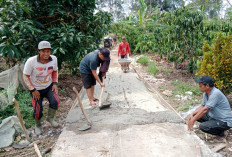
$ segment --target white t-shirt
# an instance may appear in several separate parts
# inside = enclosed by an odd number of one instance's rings
[[[41,90],[46,88],[51,85],[52,81],[52,72],[58,70],[57,64],[57,60],[56,56],[52,55],[50,55],[50,56],[52,60],[45,64],[42,63],[38,61],[38,55],[31,57],[26,61],[23,72],[26,75],[30,75],[30,78],[33,85],[35,86],[36,90]]]

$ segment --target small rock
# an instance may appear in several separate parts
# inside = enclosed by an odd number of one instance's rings
[[[194,94],[190,91],[188,91],[186,92],[184,93],[190,95]]]
[[[47,132],[49,133],[47,134],[52,134],[53,131],[51,130]]]
[[[184,96],[184,98],[182,95],[181,100],[183,101],[187,101],[188,100],[188,96]]]
[[[162,92],[164,95],[168,96],[172,96],[172,94],[173,96],[172,91],[166,90]]]
[[[30,143],[30,142],[26,140],[23,140],[19,142],[19,144],[24,145],[29,145]]]
[[[29,148],[33,147],[35,145],[33,143],[35,142],[38,146],[40,144],[40,140],[37,140],[33,142],[28,145]]]

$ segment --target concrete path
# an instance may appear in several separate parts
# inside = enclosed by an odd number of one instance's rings
[[[115,49],[111,51],[111,64],[106,81],[106,87],[103,96],[103,101],[108,101],[112,103],[111,108],[100,111],[98,108],[91,108],[87,97],[85,91],[82,92],[81,97],[88,117],[93,123],[92,129],[82,132],[77,129],[86,122],[78,106],[70,111],[66,120],[67,124],[60,136],[52,152],[52,157],[187,157],[197,157],[197,152],[196,145],[200,145],[201,151],[201,155],[205,157],[211,157],[216,156],[209,149],[194,133],[190,134],[187,130],[186,126],[178,116],[164,107],[158,100],[155,94],[150,92],[145,86],[143,82],[137,79],[137,75],[132,69],[127,73],[123,73],[117,61],[117,50]],[[95,97],[99,97],[100,91],[100,86],[97,84],[95,91]]]

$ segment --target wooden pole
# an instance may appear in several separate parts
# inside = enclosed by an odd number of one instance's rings
[[[27,140],[29,141],[30,139],[24,124],[22,119],[19,107],[19,105],[15,98],[13,98],[13,101],[16,107],[17,112],[20,123],[22,127]]]
[[[81,100],[77,90],[74,86],[73,89],[73,90],[76,94],[77,99],[80,105],[81,110],[85,118],[88,123],[88,124],[92,124],[91,123],[88,118],[84,110],[84,108]]]
[[[42,157],[42,156],[38,147],[36,143],[34,142],[33,141],[35,152],[37,153],[38,157]]]

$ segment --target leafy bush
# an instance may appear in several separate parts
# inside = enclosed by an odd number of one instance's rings
[[[33,108],[31,104],[30,95],[30,93],[26,90],[20,89],[19,88],[15,97],[19,104],[19,108],[20,108],[21,115],[25,123],[25,127],[29,128],[30,127],[34,124],[34,120],[32,114],[33,116]],[[2,120],[8,117],[13,115],[17,115],[17,112],[14,104],[12,105],[7,106],[4,110],[0,112],[0,122],[1,124]],[[2,92],[2,93],[6,93],[4,89]]]
[[[155,76],[157,72],[158,69],[157,68],[156,64],[153,62],[149,62],[148,65],[148,72],[149,72],[153,75]]]
[[[211,46],[207,44],[207,42],[204,43],[203,49],[204,53],[203,60],[198,64],[199,70],[200,71],[196,74],[199,75],[208,75],[212,77],[214,79],[216,87],[217,87],[221,90],[226,94],[232,92],[232,41],[232,35],[227,35],[218,34],[218,35],[214,42]]]
[[[137,63],[144,64],[142,65],[147,65],[149,61],[149,58],[146,56],[141,56],[137,61]]]
[[[37,54],[37,46],[39,41],[46,40],[51,41],[53,52],[58,58],[59,69],[61,66],[62,62],[67,62],[68,68],[73,72],[77,72],[77,68],[81,59],[85,55],[84,51],[90,52],[98,47],[95,39],[101,39],[108,31],[112,19],[109,13],[100,11],[94,15],[95,5],[95,0],[80,0],[76,1],[72,0],[50,0],[46,1],[42,0],[27,0],[29,1],[21,0],[17,0],[13,1],[1,1],[0,6],[0,55],[6,58],[8,63],[12,63],[11,67],[18,61],[24,61],[31,56]]]

